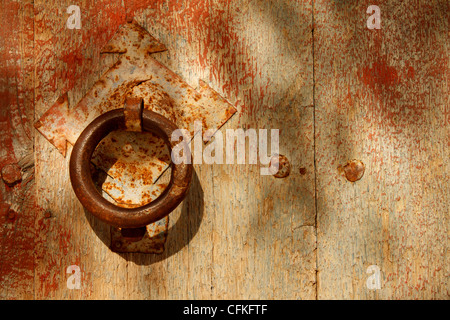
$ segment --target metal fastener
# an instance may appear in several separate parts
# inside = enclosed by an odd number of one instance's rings
[[[187,193],[192,177],[192,161],[188,163],[172,164],[171,179],[168,186],[158,198],[144,206],[133,208],[118,207],[104,198],[98,191],[93,181],[90,170],[90,162],[93,152],[100,141],[111,132],[120,129],[125,129],[125,117],[123,109],[117,109],[105,113],[97,118],[90,124],[83,131],[74,146],[70,161],[70,178],[75,194],[84,207],[95,216],[101,220],[111,225],[122,228],[140,228],[157,221],[166,216],[179,205]],[[154,112],[147,110],[142,110],[142,124],[143,130],[151,132],[163,138],[170,151],[179,143],[187,142],[172,142],[171,137],[173,132],[179,128],[166,118]]]
[[[15,211],[13,209],[9,209],[7,214],[7,218],[10,220],[14,220],[15,219],[17,215]]]
[[[142,98],[133,97],[126,99],[123,112],[125,117],[125,125],[126,131],[142,132],[142,120],[143,102]]]
[[[347,180],[351,182],[355,182],[359,180],[363,177],[365,170],[365,166],[363,162],[359,160],[352,160],[347,162],[348,163],[344,166],[340,166],[338,167],[338,171],[342,174],[344,174]]]
[[[14,163],[15,164],[9,164],[4,166],[1,171],[1,175],[3,180],[7,185],[11,186],[21,181],[22,179],[22,174],[20,166],[18,164]]]
[[[45,210],[44,215],[45,218],[51,218],[52,214],[50,210]]]
[[[279,168],[277,172],[273,173],[273,176],[277,178],[284,178],[288,176],[289,176],[291,169],[290,163],[286,156],[282,155],[275,155],[271,160],[271,165],[272,163],[273,164],[275,168]],[[272,165],[271,166],[270,168],[272,168]]]

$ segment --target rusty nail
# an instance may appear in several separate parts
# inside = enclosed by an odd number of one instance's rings
[[[7,218],[10,220],[14,220],[16,217],[16,213],[13,209],[9,209],[7,214]]]
[[[351,182],[355,182],[359,180],[363,177],[365,170],[365,166],[363,162],[359,160],[352,160],[347,162],[348,163],[344,166],[339,166],[338,169],[340,173],[345,175],[346,179]]]
[[[9,164],[4,166],[1,171],[1,175],[3,180],[7,185],[11,186],[18,182],[22,181],[22,175],[20,166],[18,164],[14,163],[15,164]]]
[[[69,167],[71,183],[77,197],[84,207],[95,216],[108,224],[121,228],[139,228],[160,220],[174,210],[182,201],[186,195],[192,178],[192,160],[188,163],[172,164],[171,179],[168,186],[157,199],[141,207],[129,208],[118,207],[104,198],[98,191],[92,179],[90,164],[92,154],[100,141],[111,132],[124,127],[125,118],[123,109],[117,109],[105,113],[94,120],[81,134],[73,148]],[[161,115],[148,110],[143,110],[142,117],[143,129],[152,132],[161,137],[169,148],[169,154],[174,146],[170,140],[173,132],[177,129],[176,125]]]
[[[271,164],[277,165],[278,163],[278,171],[272,175],[275,177],[278,178],[284,178],[288,176],[289,176],[291,168],[290,163],[286,156],[282,155],[274,155],[271,160]],[[270,168],[272,169],[272,165]]]
[[[301,167],[299,170],[299,171],[301,175],[305,175],[307,171],[305,167]]]
[[[142,120],[143,102],[143,98],[130,97],[126,99],[124,106],[125,127],[126,131],[142,132]]]
[[[47,218],[51,218],[52,214],[50,210],[46,210],[44,213],[44,217]]]

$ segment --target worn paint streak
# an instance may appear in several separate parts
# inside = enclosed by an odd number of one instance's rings
[[[33,132],[30,126],[33,116],[33,5],[31,1],[3,1],[0,16],[0,167],[3,179],[0,183],[0,278],[1,287],[0,299],[32,299],[34,295],[34,285],[33,281],[34,271],[34,214],[35,210],[33,162],[24,161],[25,157],[32,155],[32,142]]]

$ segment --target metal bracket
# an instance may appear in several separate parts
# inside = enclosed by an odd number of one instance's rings
[[[179,76],[150,56],[150,54],[168,49],[133,20],[121,26],[113,37],[101,51],[103,53],[121,53],[119,59],[93,86],[75,106],[69,108],[68,93],[63,94],[35,124],[36,129],[65,156],[67,149],[67,141],[74,145],[81,133],[93,119],[111,110],[121,108],[128,97],[143,98],[144,108],[162,115],[176,124],[178,128],[188,130],[194,137],[194,121],[201,121],[205,130],[212,129],[218,130],[236,111],[233,106],[201,80],[199,89],[192,88]],[[100,176],[100,185],[104,196],[119,206],[141,206],[151,201],[164,190],[165,184],[159,179],[170,166],[170,155],[162,140],[149,132],[135,133],[139,129],[133,126],[137,123],[132,121],[128,131],[115,131],[108,135],[99,145],[95,151],[91,161],[95,168],[103,172]],[[160,230],[156,233],[148,233],[148,239],[155,239],[155,234],[161,234]],[[162,221],[160,226],[167,226],[169,221]]]

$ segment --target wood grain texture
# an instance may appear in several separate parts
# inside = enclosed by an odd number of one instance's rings
[[[292,161],[293,173],[285,180],[260,176],[258,165],[197,165],[194,183],[186,200],[171,216],[166,250],[163,255],[117,254],[108,251],[107,227],[83,212],[71,189],[68,177],[67,162],[40,136],[36,137],[38,199],[41,205],[51,208],[53,218],[38,221],[39,233],[36,286],[41,286],[36,298],[128,298],[137,299],[192,298],[196,299],[229,298],[315,298],[315,258],[312,93],[311,4],[299,2],[157,1],[128,1],[122,6],[102,3],[80,5],[84,17],[81,30],[65,30],[65,4],[39,1],[35,3],[36,19],[36,116],[41,115],[64,90],[70,90],[74,102],[80,99],[102,70],[98,53],[107,38],[126,17],[133,17],[151,33],[168,47],[168,51],[154,56],[196,88],[201,78],[240,108],[241,114],[229,123],[228,128],[281,129],[281,151]],[[71,264],[78,264],[83,272],[82,289],[78,291],[66,290],[64,269]],[[300,174],[299,167],[306,168],[307,174]],[[103,16],[93,15],[97,9]]]
[[[315,299],[314,171],[313,166],[312,57],[311,8],[310,2],[290,1],[213,1],[211,44],[211,79],[221,85],[225,95],[236,94],[241,107],[239,115],[228,123],[228,128],[280,129],[280,152],[288,158],[292,167],[290,176],[284,179],[260,175],[260,168],[256,165],[225,165],[214,167],[213,183],[215,218],[213,228],[213,271],[215,296],[222,298],[265,299]],[[302,175],[299,168],[306,168],[306,174]]]
[[[0,299],[411,299],[449,299],[448,214],[449,131],[448,40],[449,3],[445,0],[417,1],[352,1],[182,0],[71,1],[41,0],[16,2],[2,0],[0,18],[0,166],[17,163],[22,171],[22,181],[11,187],[0,181]],[[71,188],[68,171],[71,145],[66,159],[42,136],[33,132],[32,124],[66,91],[73,107],[117,58],[114,54],[100,55],[100,50],[120,25],[132,17],[169,49],[153,56],[196,88],[201,78],[236,106],[239,112],[221,129],[261,129],[280,129],[280,153],[287,156],[292,167],[289,177],[282,179],[260,175],[260,165],[196,164],[192,186],[184,202],[171,214],[165,251],[162,255],[118,254],[109,250],[110,228],[83,209]],[[348,182],[338,168],[354,158],[365,163],[365,174],[356,182]],[[66,268],[72,264],[81,267],[81,290],[68,290]],[[381,30],[367,30],[367,9],[373,3],[381,8]],[[81,6],[81,30],[67,30],[68,6],[74,4]],[[381,269],[381,290],[367,289],[367,268],[373,264]],[[16,219],[7,220],[8,208],[16,210]]]
[[[126,264],[121,256],[112,253],[109,248],[109,227],[101,223],[84,210],[76,198],[70,184],[68,168],[69,157],[65,158],[40,134],[35,134],[35,144],[37,201],[40,207],[51,212],[51,217],[47,218],[42,214],[36,217],[36,242],[35,265],[36,299],[123,299],[127,297],[127,281]],[[114,61],[116,57],[111,55],[101,56],[99,51],[125,20],[125,11],[122,5],[110,1],[78,2],[82,12],[81,29],[66,29],[66,22],[68,18],[67,7],[74,3],[67,1],[34,1],[35,19],[35,114],[37,120],[63,93],[68,92],[70,105],[75,105],[100,76]],[[78,265],[81,271],[81,290],[71,290],[67,289],[67,280],[70,275],[65,272],[70,265]]]
[[[3,178],[0,184],[0,299],[29,299],[34,297],[34,221],[36,208],[34,202],[35,188],[34,179],[33,138],[34,133],[32,127],[34,118],[33,111],[33,87],[34,83],[33,64],[33,6],[32,1],[0,1],[0,24],[0,168]],[[17,182],[8,185],[5,181],[12,182],[16,179],[10,180],[6,178],[4,168],[9,165],[13,165],[17,167]],[[14,218],[8,218],[9,209],[13,212]]]
[[[376,1],[339,1],[317,0],[314,6],[315,28],[314,33],[316,128],[317,208],[318,247],[318,299],[449,299],[449,257],[447,253],[449,236],[448,203],[449,142],[448,39],[449,1]],[[361,180],[351,183],[339,174],[337,168],[353,158],[365,163],[365,173]],[[381,11],[381,30],[368,30],[366,24],[369,14],[365,13],[370,4],[377,4]],[[365,283],[369,276],[366,272],[370,265],[377,265],[381,271],[381,290],[369,290]]]

